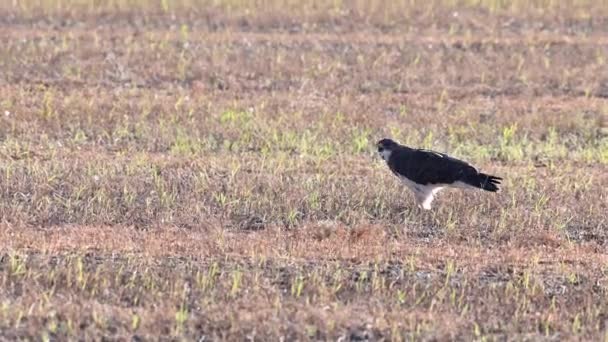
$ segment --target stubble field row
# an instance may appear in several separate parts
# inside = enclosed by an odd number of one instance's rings
[[[132,339],[151,339],[161,334],[170,339],[338,339],[605,339],[606,335],[608,270],[607,246],[608,176],[608,16],[601,2],[495,1],[254,2],[186,0],[173,2],[113,1],[96,4],[49,0],[0,5],[0,246],[0,334],[4,338],[62,339],[74,337]],[[432,212],[419,212],[413,199],[375,154],[374,142],[388,136],[403,143],[449,153],[505,178],[500,194],[456,191],[441,193]]]

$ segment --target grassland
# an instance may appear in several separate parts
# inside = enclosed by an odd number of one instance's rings
[[[25,0],[0,3],[0,339],[64,340],[68,339],[153,340],[161,335],[170,340],[336,340],[608,340],[608,4],[604,1],[310,1],[102,1]],[[373,142],[388,135],[404,143],[451,153],[505,179],[501,194],[454,191],[442,193],[429,214],[417,211],[411,196],[374,155]]]

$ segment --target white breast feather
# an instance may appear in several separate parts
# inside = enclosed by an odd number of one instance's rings
[[[431,184],[425,185],[416,183],[407,178],[403,176],[399,177],[402,181],[409,189],[413,191],[416,199],[418,203],[423,209],[427,210],[431,210],[431,204],[434,199],[434,195],[438,193],[446,185],[440,184]]]

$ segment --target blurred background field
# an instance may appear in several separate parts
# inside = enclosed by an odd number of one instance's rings
[[[118,0],[112,1],[10,0],[0,3],[0,334],[4,339],[151,339],[161,334],[172,340],[224,339],[469,340],[607,339],[608,312],[608,219],[608,3],[604,1],[438,1],[330,1]],[[440,195],[431,214],[418,212],[411,196],[375,155],[374,142],[388,136],[407,144],[446,152],[505,178],[502,193],[447,191]]]

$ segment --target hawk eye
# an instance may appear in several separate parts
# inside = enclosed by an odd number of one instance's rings
[[[382,147],[378,147],[378,152],[383,152],[384,148]]]

